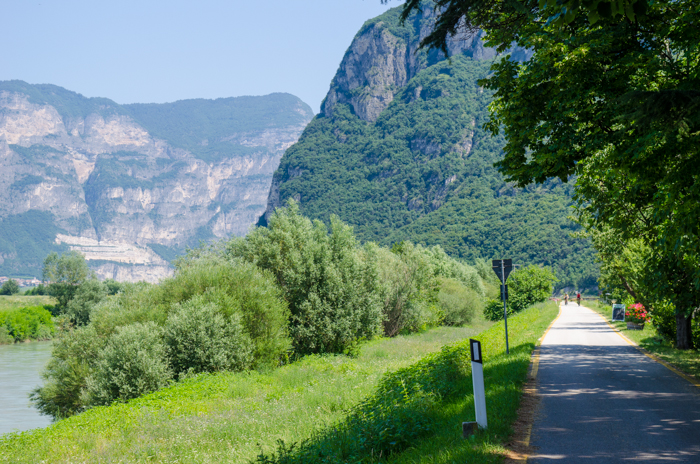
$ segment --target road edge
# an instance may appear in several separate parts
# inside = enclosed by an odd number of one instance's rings
[[[585,308],[588,309],[603,319],[606,324],[624,340],[643,354],[654,361],[662,365],[677,375],[690,383],[700,389],[700,381],[691,375],[685,373],[676,367],[653,354],[637,344],[637,343],[627,337],[618,329],[614,326],[600,313],[589,308]]]
[[[533,397],[537,397],[537,375],[539,366],[540,352],[540,347],[544,339],[550,330],[562,314],[562,306],[560,303],[559,308],[559,312],[549,325],[541,337],[539,338],[531,356],[531,360],[527,376],[527,382],[523,387],[523,392]],[[522,448],[523,452],[506,460],[506,462],[519,463],[526,464],[530,453],[529,447],[534,423],[534,417],[528,421],[523,439],[519,441],[518,448]],[[521,417],[522,402],[517,415]]]

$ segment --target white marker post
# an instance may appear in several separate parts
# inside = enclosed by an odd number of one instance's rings
[[[476,422],[463,422],[463,437],[467,438],[476,432],[477,426],[483,429],[487,429],[487,417],[485,395],[481,346],[479,340],[470,339],[471,364],[472,370],[474,401],[476,417]]]

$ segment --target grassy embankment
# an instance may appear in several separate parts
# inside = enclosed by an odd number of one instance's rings
[[[0,311],[12,309],[18,309],[24,307],[51,305],[56,304],[56,300],[49,296],[36,296],[14,295],[0,295]]]
[[[44,305],[50,305],[55,304],[55,300],[47,296],[34,296],[14,295],[10,296],[2,295],[0,299],[0,344],[8,344],[32,340],[47,340],[52,338],[54,333],[53,319],[49,311],[45,310]]]
[[[487,323],[465,328],[438,328],[423,333],[366,343],[356,358],[341,356],[310,356],[298,362],[267,373],[225,373],[198,376],[128,403],[96,408],[43,429],[3,436],[0,440],[0,462],[80,462],[85,461],[162,462],[249,462],[260,454],[277,452],[277,439],[289,444],[302,441],[307,448],[327,444],[336,429],[341,428],[370,402],[392,394],[390,386],[398,380],[403,389],[415,393],[423,387],[433,388],[426,426],[419,430],[408,430],[416,424],[411,405],[419,406],[419,415],[427,412],[417,403],[404,404],[403,415],[388,422],[391,427],[404,420],[407,436],[413,436],[409,447],[394,447],[390,462],[499,462],[518,407],[522,383],[525,379],[531,350],[559,309],[553,303],[546,303],[525,311],[509,320],[511,355],[505,356],[502,324],[497,324],[476,337],[483,342],[490,428],[471,440],[461,440],[461,421],[474,419],[466,338],[477,334],[487,327]],[[361,437],[345,436],[358,444]],[[377,423],[369,423],[370,427],[384,426]],[[441,352],[433,353],[450,342]]]
[[[626,327],[626,322],[612,322],[612,306],[598,301],[585,301],[584,305],[592,309],[600,314],[612,325],[627,337],[652,354],[665,361],[687,374],[693,375],[700,380],[700,353],[695,350],[679,350],[675,348],[673,343],[664,339],[656,330],[651,323],[646,323],[643,330],[628,330]]]

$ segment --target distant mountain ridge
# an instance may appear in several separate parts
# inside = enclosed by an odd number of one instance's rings
[[[20,81],[0,81],[0,275],[41,276],[41,262],[49,251],[72,248],[84,251],[100,276],[128,280],[157,280],[170,273],[169,260],[187,245],[196,245],[200,239],[245,234],[264,209],[271,178],[285,149],[295,142],[313,114],[308,105],[292,95],[280,93],[264,96],[185,100],[172,103],[120,105],[106,98],[88,98],[54,85],[33,85]]]
[[[573,186],[553,180],[544,185],[518,189],[505,182],[492,164],[502,157],[503,137],[493,138],[482,129],[492,97],[476,83],[488,74],[491,60],[498,58],[495,51],[484,46],[480,35],[453,38],[448,45],[452,58],[448,61],[441,52],[418,50],[419,43],[430,31],[435,18],[432,8],[426,6],[422,13],[413,15],[402,26],[399,7],[367,22],[356,35],[344,57],[322,105],[322,112],[309,124],[297,143],[287,150],[274,176],[266,212],[258,223],[264,226],[273,210],[292,198],[298,200],[303,214],[326,221],[332,213],[353,226],[360,239],[388,245],[403,240],[442,246],[449,254],[469,260],[480,258],[511,258],[520,265],[533,263],[553,266],[560,279],[559,287],[594,288],[597,271],[590,242],[570,236],[578,227],[568,220]],[[510,59],[525,60],[530,56],[528,50],[512,49]]]

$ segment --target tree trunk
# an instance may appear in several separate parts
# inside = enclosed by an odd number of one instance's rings
[[[677,348],[681,350],[688,350],[693,348],[692,333],[692,312],[689,316],[685,316],[682,314],[676,314]]]

